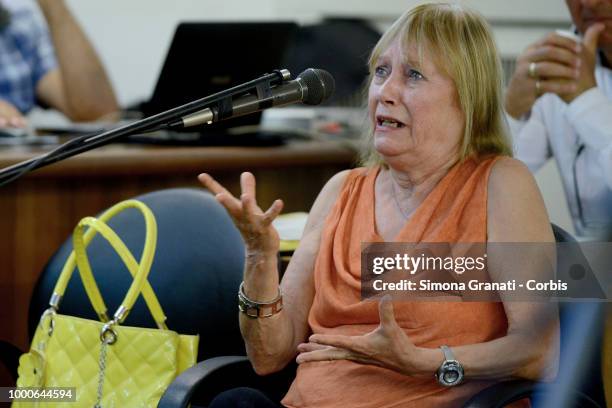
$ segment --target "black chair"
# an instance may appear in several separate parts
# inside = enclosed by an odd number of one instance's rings
[[[224,208],[206,190],[192,189],[167,189],[135,197],[150,206],[156,218],[158,226],[157,249],[149,280],[168,318],[168,327],[180,333],[200,335],[199,360],[230,354],[244,354],[244,346],[240,335],[236,307],[226,307],[235,304],[236,294],[242,279],[244,260],[244,246],[241,236]],[[102,237],[96,237],[90,244],[88,251],[93,272],[109,311],[114,311],[124,296],[132,278],[114,251]],[[33,292],[29,310],[29,332],[32,337],[42,312],[46,309],[60,271],[72,249],[72,242],[69,238],[55,254],[43,270]],[[144,223],[141,213],[130,208],[108,222],[138,259],[142,250],[144,239]],[[75,273],[66,291],[66,295],[60,306],[60,313],[92,319],[97,319],[83,288],[79,275]],[[156,327],[141,296],[124,324],[142,327]],[[5,342],[0,342],[0,359],[16,378],[18,357],[23,352]]]
[[[606,407],[602,375],[602,349],[605,309],[605,302],[569,301],[559,303],[560,333],[560,360],[559,373],[554,383],[548,384],[522,380],[516,380],[500,382],[482,391],[465,405],[466,408],[502,407],[512,402],[527,398],[531,398],[534,407],[586,407],[591,408]],[[585,257],[576,240],[568,232],[553,224],[552,225],[556,241],[562,245],[557,252],[557,275],[566,279],[581,279],[587,281],[594,276]],[[576,274],[576,268],[583,269],[582,273]],[[591,286],[589,293],[597,293]]]
[[[604,401],[601,368],[601,347],[603,323],[603,303],[590,302],[568,303],[560,305],[561,339],[561,360],[559,376],[554,384],[546,384],[524,380],[515,380],[499,382],[481,391],[465,404],[464,408],[500,408],[520,399],[530,398],[535,407],[584,407],[593,408],[606,406]],[[281,372],[271,376],[261,377],[254,372],[248,359],[241,355],[215,357],[202,362],[181,374],[168,389],[160,401],[158,408],[186,407],[195,392],[200,396],[200,402],[205,404],[222,391],[241,386],[253,387],[262,391],[275,400],[280,401],[295,375],[295,366],[291,365]],[[578,261],[586,262],[579,247],[576,245],[571,247],[575,253],[557,252],[558,271],[563,268],[569,268]],[[557,242],[577,242],[570,234],[553,224],[553,230]],[[550,400],[551,395],[556,396],[557,400]]]

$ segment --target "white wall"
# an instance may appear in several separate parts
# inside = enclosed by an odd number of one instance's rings
[[[283,0],[278,2],[278,9],[280,13],[287,14],[291,13],[309,16],[316,16],[322,13],[330,15],[345,15],[390,18],[396,17],[404,11],[416,5],[431,2],[427,0],[358,0],[354,1],[342,0],[335,1],[325,0]],[[480,11],[488,17],[497,18],[522,20],[526,19],[531,20],[555,21],[567,18],[567,14],[564,3],[560,0],[459,0],[455,2],[468,5]]]
[[[71,9],[91,39],[105,64],[117,91],[120,102],[124,105],[147,98],[152,91],[176,25],[179,21],[232,20],[296,20],[300,22],[313,22],[324,16],[348,16],[368,18],[381,27],[387,24],[408,8],[424,1],[388,0],[308,0],[226,0],[222,1],[198,0],[113,0],[98,1],[66,0]],[[464,0],[463,2],[479,10],[492,19],[519,22],[516,27],[496,27],[495,32],[503,55],[514,55],[551,28],[525,27],[521,28],[520,21],[540,21],[557,22],[569,21],[564,3],[560,0]],[[201,44],[201,52],[205,52],[206,44]]]

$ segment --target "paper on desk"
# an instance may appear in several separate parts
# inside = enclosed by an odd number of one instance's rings
[[[281,240],[300,240],[307,221],[308,213],[304,212],[293,212],[295,213],[282,214],[273,221],[273,225],[277,230]]]
[[[304,212],[295,212],[281,215],[274,220],[273,223],[279,234],[281,241],[281,252],[286,251],[293,251],[298,245],[303,233],[307,221],[308,213]]]
[[[134,122],[132,120],[116,121],[103,121],[81,122],[76,123],[71,121],[64,115],[60,112],[55,110],[43,110],[39,108],[35,108],[28,114],[27,119],[33,128],[44,131],[46,133],[93,133],[114,128]]]

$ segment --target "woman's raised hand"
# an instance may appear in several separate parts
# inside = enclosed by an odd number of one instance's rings
[[[279,199],[275,200],[265,212],[259,207],[256,201],[255,176],[249,172],[243,172],[240,179],[241,189],[240,198],[234,197],[229,191],[207,174],[203,173],[198,176],[199,181],[214,194],[218,202],[226,208],[240,232],[246,244],[247,252],[251,253],[272,254],[276,255],[280,242],[278,233],[271,223],[282,212],[283,202]]]

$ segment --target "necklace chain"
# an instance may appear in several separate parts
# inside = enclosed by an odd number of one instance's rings
[[[407,214],[401,206],[400,203],[397,192],[395,187],[396,183],[394,183],[392,179],[391,181],[392,187],[392,194],[396,205],[401,214],[407,221],[408,217],[409,219],[410,213]]]

